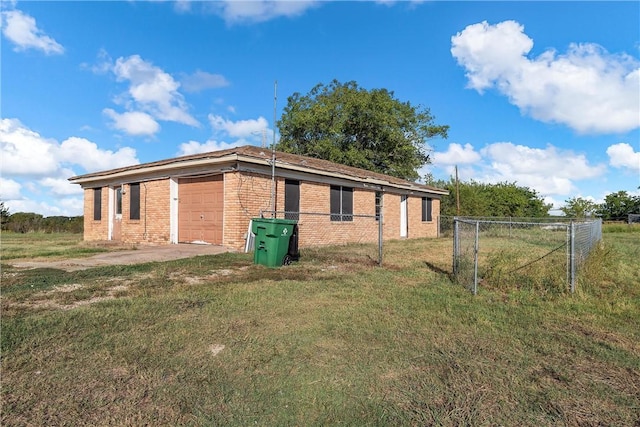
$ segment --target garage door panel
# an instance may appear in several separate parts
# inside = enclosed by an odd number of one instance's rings
[[[224,210],[223,199],[223,175],[218,176],[181,179],[179,183],[178,238],[179,242],[191,242],[198,241],[215,244],[222,244],[223,214]]]

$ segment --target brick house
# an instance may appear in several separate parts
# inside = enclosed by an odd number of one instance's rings
[[[385,240],[418,237],[436,237],[441,198],[447,191],[385,175],[309,157],[277,152],[253,145],[169,159],[72,177],[68,181],[81,185],[84,191],[84,241],[111,240],[141,244],[210,243],[240,250],[245,246],[250,219],[261,215],[294,218],[299,220],[299,243],[301,247],[317,245],[356,242],[377,242],[380,211],[383,219],[383,236]],[[275,153],[275,168],[271,160]]]

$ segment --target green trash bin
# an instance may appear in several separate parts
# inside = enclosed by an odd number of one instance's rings
[[[254,259],[254,263],[270,267],[278,267],[282,265],[288,265],[293,259],[297,259],[298,254],[297,245],[297,220],[292,220],[269,218],[252,218],[252,232],[255,236]]]

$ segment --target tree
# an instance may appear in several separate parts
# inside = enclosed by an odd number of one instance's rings
[[[448,190],[450,195],[441,198],[441,216],[456,216],[456,187],[459,188],[460,198],[460,216],[518,217],[534,218],[547,216],[552,205],[545,203],[535,190],[518,186],[514,183],[505,182],[494,184],[479,183],[473,180],[466,182],[461,182],[457,185],[452,178],[448,183],[436,182],[442,187]]]
[[[5,227],[5,223],[6,224],[8,220],[10,215],[9,210],[10,209],[3,204],[5,203],[0,201],[0,226],[4,231]]]
[[[9,218],[6,226],[8,230],[18,233],[24,233],[36,231],[39,231],[43,218],[42,214],[30,213],[19,212],[12,214]]]
[[[631,196],[625,191],[617,191],[619,192],[608,194],[605,198],[604,203],[599,206],[597,213],[601,215],[604,220],[626,220],[629,214],[640,213],[640,196]]]
[[[568,217],[575,218],[585,218],[592,215],[596,210],[597,204],[589,200],[584,199],[580,197],[575,197],[564,201],[565,205],[559,209]]]
[[[416,107],[407,102],[398,101],[392,92],[382,89],[365,90],[352,81],[344,84],[334,80],[327,86],[318,83],[307,95],[295,93],[289,97],[281,118],[277,123],[280,133],[280,140],[275,148],[281,151],[310,156],[386,174],[405,179],[414,180],[419,178],[418,169],[430,161],[425,142],[434,137],[446,138],[449,127],[445,125],[436,125],[429,109]]]

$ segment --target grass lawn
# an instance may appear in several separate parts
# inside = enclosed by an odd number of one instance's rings
[[[106,251],[108,249],[82,244],[82,234],[64,233],[23,233],[2,232],[0,239],[2,254],[2,260],[7,260],[25,258],[30,258],[34,259],[41,258],[67,258],[87,256]]]
[[[218,425],[317,426],[336,425],[640,425],[640,233],[617,232],[604,234],[604,243],[585,268],[575,294],[487,288],[475,296],[450,280],[452,249],[450,239],[397,241],[385,244],[384,268],[359,255],[362,246],[303,250],[301,261],[288,267],[270,269],[254,265],[250,254],[227,254],[132,266],[104,267],[72,272],[49,269],[17,270],[2,264],[1,395],[1,425]],[[36,239],[25,242],[25,250],[41,253]]]

